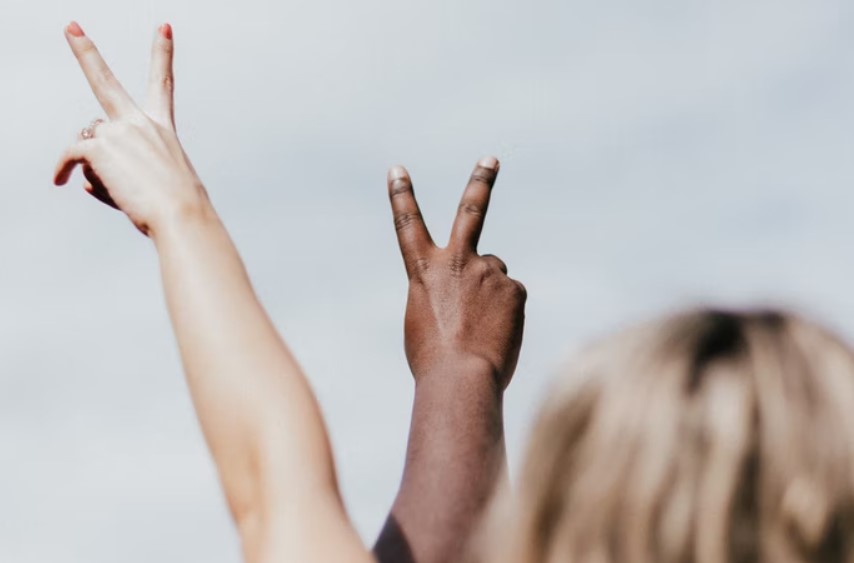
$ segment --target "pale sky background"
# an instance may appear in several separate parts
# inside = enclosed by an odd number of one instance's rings
[[[530,292],[523,357],[505,403],[511,465],[517,468],[528,427],[552,375],[570,350],[631,320],[697,302],[735,304],[757,301],[796,307],[854,337],[854,4],[847,0],[645,0],[492,0],[301,0],[267,2],[2,0],[0,45],[0,339],[0,561],[12,563],[199,561],[238,562],[238,545],[188,398],[164,305],[152,245],[121,216],[84,195],[79,176],[64,190],[50,186],[55,159],[80,128],[101,113],[64,41],[62,26],[77,18],[133,96],[144,94],[150,39],[159,22],[175,26],[178,132],[243,255],[264,303],[305,366],[327,417],[348,508],[365,540],[372,543],[398,486],[413,388],[401,346],[406,284],[385,195],[385,170],[395,162],[408,165],[434,238],[445,241],[465,180],[478,157],[495,153],[503,164],[480,249],[501,256]]]

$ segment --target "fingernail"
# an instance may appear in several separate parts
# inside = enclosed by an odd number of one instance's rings
[[[81,27],[76,21],[72,21],[67,27],[66,29],[69,34],[76,37],[83,37],[85,34]]]
[[[500,166],[499,161],[494,157],[485,157],[478,162],[478,166],[491,170],[495,171],[497,172]]]
[[[173,36],[172,26],[168,23],[164,23],[164,24],[160,26],[159,31],[162,37],[168,40],[172,40]]]
[[[388,173],[388,181],[393,182],[408,177],[408,174],[405,168],[401,166],[393,166]]]

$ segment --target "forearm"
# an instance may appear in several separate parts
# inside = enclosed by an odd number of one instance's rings
[[[160,26],[153,48],[149,97],[145,111],[126,93],[79,25],[73,22],[66,29],[66,37],[109,120],[92,124],[78,141],[65,150],[54,173],[55,184],[64,185],[77,165],[83,165],[89,194],[125,213],[137,229],[151,237],[159,253],[165,293],[195,408],[240,532],[248,563],[289,560],[310,562],[361,559],[366,553],[347,520],[337,488],[331,452],[319,409],[303,374],[258,301],[235,248],[207,200],[206,193],[178,139],[174,125],[171,25]]]
[[[189,214],[161,228],[152,235],[159,254],[166,300],[177,338],[188,383],[202,429],[218,468],[227,499],[239,525],[257,516],[275,503],[298,503],[315,491],[324,499],[337,497],[332,457],[319,409],[302,371],[281,339],[256,297],[239,256],[227,233],[211,208],[202,212]]]
[[[423,374],[417,385],[403,480],[388,520],[374,548],[375,555],[382,561],[393,562],[417,561],[421,563],[454,561],[461,555],[468,539],[496,486],[507,477],[502,414],[502,394],[493,375],[481,362],[449,363],[440,369],[441,373]]]

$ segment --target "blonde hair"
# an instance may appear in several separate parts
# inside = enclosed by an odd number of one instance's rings
[[[516,495],[493,513],[486,560],[512,562],[629,563],[854,562],[854,356],[848,347],[828,331],[790,315],[776,312],[729,312],[706,310],[676,316],[620,334],[587,350],[572,366],[550,396],[535,426]]]

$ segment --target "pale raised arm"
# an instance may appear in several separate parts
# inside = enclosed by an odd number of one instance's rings
[[[166,298],[198,418],[218,468],[223,488],[241,535],[247,562],[299,561],[340,562],[372,560],[348,521],[338,490],[332,454],[320,411],[306,378],[257,299],[238,254],[176,137],[172,117],[172,30],[162,25],[155,39],[148,107],[141,111],[116,80],[94,46],[75,23],[66,30],[67,39],[95,93],[110,120],[96,128],[94,139],[81,139],[66,151],[57,167],[55,182],[64,185],[77,164],[83,165],[90,193],[125,212],[137,228],[151,237],[158,252]]]

